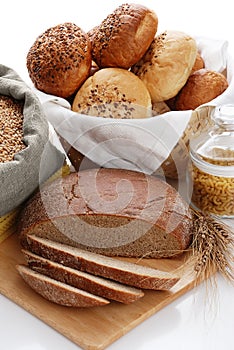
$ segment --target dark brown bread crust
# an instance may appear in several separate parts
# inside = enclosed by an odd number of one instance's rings
[[[158,25],[158,19],[155,13],[144,6],[137,4],[123,4],[114,11],[98,26],[90,30],[89,34],[92,44],[92,55],[93,59],[101,68],[108,67],[116,67],[129,68],[141,58],[150,45],[156,33]]]
[[[137,172],[117,169],[92,169],[70,174],[45,186],[29,200],[22,212],[18,228],[23,246],[25,234],[34,234],[84,249],[111,256],[148,257],[169,257],[180,253],[189,246],[192,236],[192,216],[189,207],[173,187],[158,178]]]

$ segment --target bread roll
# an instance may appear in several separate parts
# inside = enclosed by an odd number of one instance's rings
[[[184,85],[186,82],[190,74],[196,58],[197,50],[197,46],[195,40],[185,33],[177,31],[166,31],[155,37],[151,45],[141,60],[137,64],[132,67],[132,71],[144,82],[150,93],[153,103],[167,100],[175,96]]]
[[[30,199],[23,208],[19,222],[18,231],[23,243],[27,234],[32,234],[95,252],[111,256],[142,257],[169,257],[179,254],[190,245],[192,234],[192,215],[188,205],[181,197],[175,189],[165,182],[153,176],[148,176],[142,173],[118,169],[103,169],[82,170],[77,173],[72,173],[45,186]]]
[[[191,74],[200,69],[205,68],[205,63],[200,53],[198,51],[196,57],[191,73]]]
[[[143,82],[136,76],[133,73],[121,68],[106,68],[99,70],[92,76],[87,79],[77,93],[72,104],[72,110],[84,114],[95,116],[114,118],[143,118],[150,117],[152,112],[151,109],[151,100],[149,92]]]
[[[155,116],[166,113],[171,111],[171,110],[167,104],[165,103],[167,102],[162,101],[160,102],[153,103],[152,108],[152,112],[153,116]]]
[[[141,5],[132,3],[134,4],[124,4],[120,6],[112,13],[107,16],[102,23],[94,28],[88,33],[91,39],[92,45],[92,56],[94,60],[100,68],[109,67],[114,67],[129,68],[141,58],[150,45],[156,33],[158,25],[158,19],[155,12]]]
[[[89,74],[90,76],[96,73],[99,69],[98,65],[92,60],[90,72]]]
[[[191,74],[198,70],[203,68],[205,67],[205,63],[199,52],[197,52],[196,58],[192,69]],[[166,102],[167,105],[170,110],[176,110],[175,104],[176,102],[177,95],[168,100]]]
[[[199,106],[212,100],[221,94],[227,89],[228,85],[227,79],[220,73],[211,70],[205,69],[200,69],[192,74],[185,85],[181,90],[177,96],[175,105],[177,110],[194,110]]]
[[[74,94],[84,81],[89,75],[91,67],[91,44],[87,34],[83,30],[73,23],[64,23],[48,29],[36,39],[36,40],[29,50],[27,57],[27,67],[30,77],[36,88],[46,93],[51,94],[65,98],[67,98]]]
[[[175,106],[176,96],[178,95],[175,96],[171,98],[166,101],[165,102],[170,110],[173,111],[171,110],[175,110]]]

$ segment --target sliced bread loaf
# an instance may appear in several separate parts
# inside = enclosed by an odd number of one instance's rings
[[[48,300],[60,305],[72,307],[84,307],[101,306],[109,304],[109,301],[103,298],[71,286],[64,283],[62,283],[42,274],[35,271],[24,265],[17,265],[17,269],[19,273],[28,285],[39,294]]]
[[[139,172],[117,169],[90,169],[71,174],[44,186],[27,202],[22,212],[18,229],[20,233],[21,242],[23,246],[26,234],[33,234],[94,252],[112,256],[139,257],[148,257],[157,258],[174,256],[184,251],[190,244],[192,236],[192,216],[188,205],[174,188],[164,181],[154,176],[149,176]]]
[[[54,279],[59,281],[73,286],[91,293],[108,299],[117,301],[125,304],[129,304],[135,301],[144,296],[144,294],[141,290],[118,283],[104,278],[99,277],[74,269],[68,267],[58,263],[51,261],[33,253],[29,251],[22,250],[28,266],[35,271]]]
[[[69,267],[75,269],[99,276],[114,280],[127,285],[133,286],[137,288],[157,290],[168,290],[174,286],[179,281],[179,277],[174,274],[129,262],[125,262],[112,257],[108,257],[56,242],[33,235],[26,235],[28,249],[38,255],[50,260]]]

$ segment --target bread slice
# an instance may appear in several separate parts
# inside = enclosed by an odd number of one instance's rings
[[[24,256],[29,267],[33,270],[48,276],[59,281],[73,286],[91,293],[108,299],[117,301],[125,304],[129,304],[135,301],[144,296],[144,294],[141,290],[118,283],[104,278],[99,277],[77,270],[70,268],[44,258],[29,251],[23,249],[22,252]]]
[[[49,277],[35,271],[24,265],[17,265],[17,269],[20,274],[26,283],[35,291],[46,299],[60,305],[72,307],[84,307],[101,306],[109,304],[109,301],[105,299],[87,292],[68,285],[55,280]]]
[[[149,176],[139,172],[120,169],[90,169],[71,174],[42,187],[26,204],[21,213],[18,229],[22,245],[24,245],[24,237],[28,234],[33,234],[83,249],[109,256],[162,258],[174,256],[180,254],[189,247],[192,237],[192,214],[189,206],[175,189],[167,183],[154,176]]]
[[[178,282],[179,277],[170,273],[133,263],[121,261],[121,260],[82,250],[78,248],[56,242],[33,235],[27,235],[27,243],[29,250],[45,258],[75,269],[114,280],[137,288],[159,290],[168,290]]]

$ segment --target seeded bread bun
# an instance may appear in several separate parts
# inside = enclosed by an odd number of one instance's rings
[[[150,93],[153,102],[159,102],[167,100],[175,96],[184,85],[186,82],[190,74],[196,58],[197,50],[197,46],[195,40],[185,33],[177,31],[165,31],[165,32],[155,37],[155,38],[144,56],[137,64],[132,67],[132,71],[145,83]]]
[[[194,72],[189,78],[187,82],[177,96],[175,106],[177,110],[194,110],[199,106],[212,100],[221,94],[227,89],[228,85],[227,80],[223,74],[211,70],[205,69],[201,69]]]
[[[139,4],[123,4],[117,8],[114,12],[108,15],[101,24],[92,29],[89,33],[92,43],[92,52],[93,58],[100,68],[109,67],[114,67],[129,68],[141,58],[150,45],[156,33],[158,25],[158,19],[155,12]]]
[[[44,92],[65,98],[67,98],[74,94],[89,75],[91,67],[91,44],[87,34],[83,30],[73,23],[64,23],[48,29],[36,39],[36,40],[29,50],[27,57],[27,68],[31,79],[36,88]]]
[[[126,118],[124,119],[143,118],[150,117],[152,112],[151,107],[151,100],[149,92],[143,82],[135,75],[131,72],[121,68],[105,68],[98,71],[92,76],[87,79],[77,93],[74,99],[72,106],[73,111],[88,115],[115,118]]]

